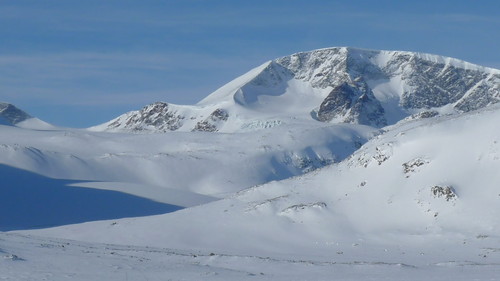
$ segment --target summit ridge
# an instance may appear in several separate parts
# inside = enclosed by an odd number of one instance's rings
[[[282,121],[292,119],[311,120],[333,123],[351,123],[371,126],[379,128],[396,123],[410,116],[426,116],[468,112],[500,102],[500,70],[480,66],[456,59],[442,56],[414,52],[369,50],[346,47],[339,47],[297,53],[267,62],[228,83],[205,98],[195,105],[174,105],[162,106],[160,113],[158,106],[150,105],[138,111],[132,111],[106,123],[93,127],[92,130],[103,131],[119,131],[154,132],[206,130],[212,132],[233,132],[248,128],[248,123],[263,122],[270,119]],[[219,112],[224,112],[224,117],[210,126],[202,126],[205,121]]]

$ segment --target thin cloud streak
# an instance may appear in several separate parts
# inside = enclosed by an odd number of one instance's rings
[[[432,3],[432,10],[422,3],[360,0],[344,1],[255,0],[250,2],[190,0],[174,0],[162,1],[108,0],[67,1],[61,0],[0,1],[0,99],[17,104],[54,104],[86,107],[91,110],[92,106],[122,104],[126,107],[139,108],[148,103],[159,100],[181,104],[191,104],[197,102],[225,83],[268,60],[302,51],[338,46],[425,52],[448,56],[490,66],[498,61],[498,55],[493,46],[497,46],[500,21],[495,12],[498,4],[483,6],[459,1],[445,0]]]
[[[129,104],[135,103],[142,106],[146,102],[151,102],[159,100],[178,102],[189,102],[194,103],[225,83],[253,67],[254,60],[243,58],[224,58],[194,54],[122,54],[84,53],[69,53],[65,54],[0,56],[0,88],[3,98],[13,102],[18,101],[39,100],[45,103],[76,105]],[[204,76],[196,86],[192,84],[196,76]],[[211,80],[205,78],[209,78],[217,70],[218,78]],[[220,73],[227,73],[227,77],[221,80]],[[235,70],[235,65],[241,65],[241,70]],[[184,80],[185,84],[178,84]]]
[[[216,27],[245,28],[255,29],[266,28],[271,29],[299,27],[309,28],[317,26],[348,23],[353,24],[369,22],[383,28],[391,27],[390,23],[396,21],[405,27],[414,27],[417,22],[429,28],[428,21],[447,23],[463,23],[478,22],[498,24],[500,20],[498,17],[464,13],[438,13],[406,12],[394,11],[389,9],[380,11],[365,11],[361,5],[357,11],[349,11],[344,7],[337,4],[313,3],[306,5],[255,5],[240,7],[240,5],[230,5],[214,7],[215,12],[208,12],[200,6],[192,8],[187,5],[176,9],[155,9],[146,5],[135,5],[136,10],[128,8],[124,5],[114,7],[107,5],[96,6],[82,5],[76,14],[74,7],[53,7],[3,6],[0,12],[0,20],[5,21],[18,21],[28,25],[32,24],[36,26],[41,25],[57,30],[91,32],[100,32],[104,30],[124,31],[128,33],[132,29],[146,28],[183,30],[187,31],[212,29]],[[314,10],[315,17],[295,16],[299,13],[305,13]]]

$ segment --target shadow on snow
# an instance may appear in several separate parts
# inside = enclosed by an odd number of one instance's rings
[[[49,178],[27,171],[0,164],[0,231],[4,231],[28,229],[49,227],[100,220],[117,219],[121,218],[154,215],[172,212],[183,208],[182,207],[156,202],[152,200],[120,192],[70,186],[68,185],[79,181],[55,179]]]

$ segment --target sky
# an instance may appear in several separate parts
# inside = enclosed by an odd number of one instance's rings
[[[0,0],[0,101],[12,103],[30,114],[55,125],[82,128],[104,123],[130,110],[136,110],[155,101],[162,101],[178,104],[194,104],[224,84],[269,60],[298,52],[321,48],[344,46],[372,49],[416,51],[453,57],[490,67],[500,68],[500,0],[423,0],[419,1],[353,0],[348,1],[302,0],[259,0],[245,1],[223,0],[77,0]]]

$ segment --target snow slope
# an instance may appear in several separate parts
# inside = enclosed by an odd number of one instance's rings
[[[372,128],[360,126],[321,124],[316,125],[295,123],[291,126],[282,125],[272,129],[231,134],[212,134],[204,132],[175,132],[171,134],[157,134],[149,135],[125,133],[121,134],[95,132],[73,129],[33,130],[9,126],[0,126],[0,172],[3,176],[0,200],[0,207],[6,217],[0,220],[0,230],[49,226],[105,219],[155,214],[206,203],[255,185],[299,175],[346,158],[377,131]],[[73,197],[81,194],[94,194],[101,199],[81,200],[81,214],[74,210],[77,205],[71,203]],[[90,206],[97,204],[113,206],[119,209],[100,214]],[[60,211],[71,214],[67,220],[53,215]],[[125,195],[130,202],[124,205]],[[88,216],[84,215],[85,210],[91,211]]]
[[[65,129],[49,131],[36,131],[2,126],[0,163],[42,174],[50,177],[76,180],[126,182],[160,186],[212,195],[223,194],[240,190],[246,187],[303,173],[347,157],[371,136],[377,130],[364,126],[332,125],[319,123],[314,127],[307,124],[284,125],[257,133],[249,132],[233,134],[185,133],[145,135],[127,134],[94,133],[81,130]]]
[[[196,249],[236,255],[254,255],[264,257],[300,256],[305,258],[332,259],[337,262],[386,263],[403,263],[418,267],[440,264],[455,266],[466,264],[500,264],[500,227],[497,216],[500,212],[499,166],[500,152],[500,133],[494,129],[500,120],[500,106],[494,106],[488,109],[460,115],[412,121],[396,126],[370,141],[350,157],[340,163],[300,176],[251,188],[219,201],[169,214],[136,219],[125,219],[112,222],[89,223],[30,232],[43,235],[89,241],[143,246],[150,245],[182,249]]]
[[[25,112],[13,105],[8,103],[0,102],[0,125],[8,125],[15,126],[23,128],[31,129],[48,130],[56,128],[52,125],[37,118],[31,116]]]

